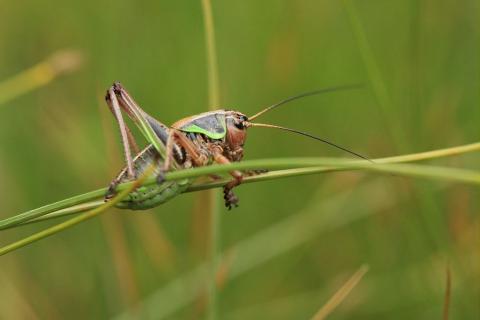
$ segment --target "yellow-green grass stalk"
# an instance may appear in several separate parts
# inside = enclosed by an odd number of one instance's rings
[[[398,175],[402,175],[470,184],[476,185],[480,185],[480,172],[471,170],[433,166],[406,164],[377,164],[354,162],[331,158],[294,158],[290,159],[272,159],[247,161],[240,163],[235,163],[228,165],[215,165],[173,172],[166,176],[166,180],[171,180],[197,177],[205,175],[224,173],[234,170],[249,170],[257,168],[286,169],[294,169],[277,172],[275,178],[295,176],[300,174],[295,169],[300,169],[301,174],[305,174],[302,170],[309,167],[321,170],[321,167],[331,167],[336,165],[339,170],[344,169],[355,170],[359,169],[382,173],[392,173]],[[12,251],[25,245],[41,239],[65,229],[97,215],[116,203],[107,206],[106,204],[65,222],[65,225],[61,224],[2,248],[0,248],[0,255]],[[122,185],[123,190],[121,194],[127,194],[137,186],[140,182],[130,182]],[[2,222],[4,229],[12,226],[12,224],[6,225]],[[149,183],[154,183],[154,181],[149,181]]]
[[[215,284],[216,278],[216,272],[220,247],[220,215],[219,192],[214,189],[207,190],[207,201],[205,205],[206,210],[209,217],[210,225],[210,272],[208,284],[208,318],[212,320],[216,319],[217,307],[217,289]],[[220,104],[219,78],[215,34],[212,5],[210,0],[201,0],[204,25],[204,34],[207,63],[208,91],[208,96],[209,110],[216,110]]]
[[[140,178],[132,182],[127,188],[123,190],[112,199],[97,207],[80,215],[46,229],[8,245],[0,248],[0,256],[23,247],[27,245],[65,230],[73,226],[97,216],[114,206],[135,189],[142,184],[146,177],[154,171],[154,166],[150,166]]]
[[[43,61],[31,67],[4,81],[0,82],[0,106],[1,106],[17,97],[46,85],[59,76],[76,70],[79,68],[83,61],[83,56],[78,50],[59,50]]]

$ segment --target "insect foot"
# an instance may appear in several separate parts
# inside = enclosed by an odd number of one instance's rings
[[[233,207],[238,207],[239,198],[233,193],[232,189],[227,186],[225,186],[224,189],[224,195],[225,205],[230,211],[232,208]]]

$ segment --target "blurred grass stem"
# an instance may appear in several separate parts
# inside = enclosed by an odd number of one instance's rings
[[[368,270],[368,266],[363,264],[347,281],[327,302],[314,316],[311,320],[321,320],[326,319],[341,302],[345,300],[348,295],[357,285],[366,273]]]
[[[381,72],[374,55],[361,22],[354,5],[352,4],[351,0],[342,0],[343,6],[346,12],[356,41],[358,46],[361,57],[363,61],[370,80],[371,85],[383,118],[390,132],[393,139],[400,150],[405,150],[407,144],[404,137],[405,137],[399,125],[400,123],[395,115],[392,115],[394,108]]]
[[[79,68],[83,61],[83,56],[79,51],[73,50],[62,50],[55,53],[45,60],[22,72],[0,83],[0,105],[4,104],[21,95],[43,86],[49,83],[57,77],[63,74],[71,72]]]
[[[444,300],[443,313],[443,320],[448,320],[449,318],[449,313],[451,297],[451,272],[450,267],[448,264],[446,267],[446,274],[445,272],[446,279],[446,283]]]
[[[210,241],[210,275],[208,283],[208,319],[213,320],[217,319],[217,289],[215,283],[220,243],[220,219],[219,196],[218,190],[210,189],[207,193],[206,211],[210,218],[210,232],[211,236]],[[209,110],[214,110],[219,106],[220,102],[219,80],[215,36],[212,8],[211,0],[201,0],[204,24],[205,44],[207,63],[208,91],[208,96]]]

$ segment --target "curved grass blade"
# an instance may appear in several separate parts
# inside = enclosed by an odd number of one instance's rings
[[[54,212],[68,208],[73,206],[102,198],[106,191],[106,187],[50,204],[1,220],[0,221],[0,230],[7,229],[48,214]],[[391,157],[374,159],[375,163],[381,165],[425,160],[462,154],[480,150],[480,143],[474,143],[465,145],[419,153]],[[289,177],[352,169],[352,168],[338,166],[339,163],[347,160],[341,159],[330,158],[330,166],[310,167],[297,168],[275,171],[260,175],[245,178],[244,183],[251,183]],[[224,185],[227,180],[221,180],[191,186],[186,192],[192,192],[219,187]],[[450,170],[461,170],[464,176],[467,180],[479,173],[469,171],[464,175],[465,171],[461,169],[456,169],[444,168],[448,170],[447,174],[443,173],[443,178],[447,179],[456,173]],[[269,160],[255,160],[257,163],[261,161],[264,166],[254,167],[250,166],[250,169],[266,168],[269,164]],[[123,190],[128,187],[130,183],[119,184],[118,190]],[[168,173],[166,179],[174,179],[176,173]],[[150,184],[155,183],[154,179],[146,179],[144,184]],[[243,161],[243,166],[250,165],[252,161]],[[293,159],[283,159],[282,161],[287,163]],[[428,168],[425,166],[421,166],[417,169]],[[293,163],[289,163],[291,167],[295,167]],[[198,170],[203,168],[196,168],[192,170]],[[237,162],[234,166],[241,164]],[[332,165],[333,162],[338,165]],[[383,170],[389,169],[384,167]],[[223,171],[231,170],[230,168]],[[435,173],[430,172],[430,175]]]
[[[143,176],[136,180],[127,188],[122,191],[109,201],[100,206],[78,216],[46,229],[8,245],[0,248],[0,256],[42,239],[48,237],[82,222],[97,216],[118,203],[137,187],[140,186],[147,176],[153,172],[154,167],[150,166],[149,170],[146,170]]]

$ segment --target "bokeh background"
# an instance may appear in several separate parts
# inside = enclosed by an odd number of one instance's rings
[[[262,121],[309,131],[374,158],[443,148],[478,141],[480,134],[479,81],[479,2],[471,0],[379,0],[347,1],[347,8],[339,1],[249,1],[213,1],[222,106],[250,114],[289,95],[333,85],[363,83],[364,89],[333,93],[299,100],[265,116]],[[443,310],[447,267],[451,270],[452,288],[450,308],[451,319],[479,319],[479,190],[469,186],[363,173],[329,173],[240,186],[241,207],[221,213],[221,250],[226,253],[220,269],[219,319],[309,319],[361,265],[368,264],[369,272],[332,315],[332,319],[441,319]],[[17,93],[9,86],[0,103],[0,218],[4,218],[58,200],[106,186],[123,165],[118,129],[103,100],[104,91],[115,80],[121,81],[149,114],[168,124],[186,116],[207,111],[207,75],[201,1],[24,1],[2,1],[0,13],[0,82],[4,84],[23,71],[67,48],[84,56],[82,65],[33,90]],[[204,317],[206,301],[204,275],[194,273],[205,263],[209,245],[209,225],[203,194],[184,194],[162,206],[146,212],[112,211],[98,218],[0,258],[0,319],[105,319],[109,318],[196,319]],[[301,156],[349,156],[312,140],[261,128],[250,130],[246,148],[246,159]],[[0,232],[3,245],[46,227],[50,222]],[[479,155],[465,155],[431,163],[478,169]],[[67,55],[66,66],[78,64],[78,55]]]

